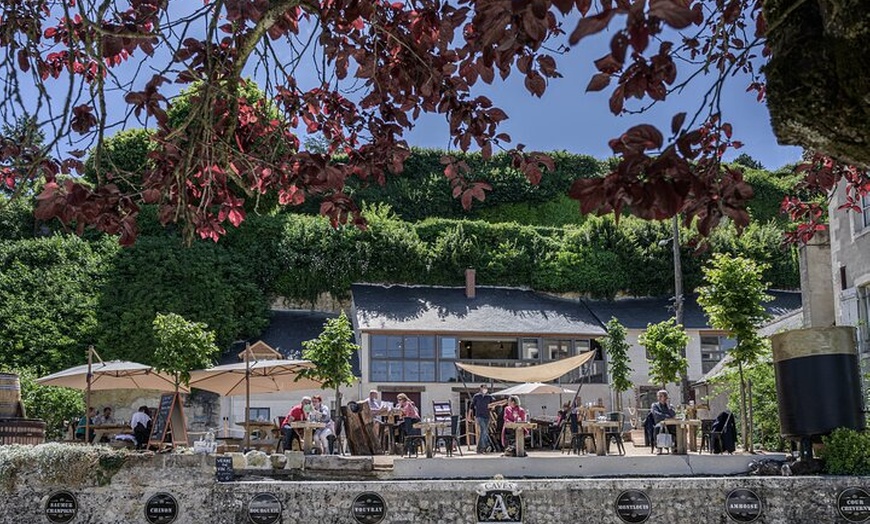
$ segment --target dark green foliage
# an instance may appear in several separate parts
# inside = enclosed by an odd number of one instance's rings
[[[117,248],[112,239],[96,242],[87,242],[75,236],[54,236],[43,238],[0,242],[0,319],[0,359],[4,364],[17,367],[30,366],[38,373],[51,372],[83,362],[88,344],[92,342],[97,322],[96,308],[102,285],[111,269],[106,260]]]
[[[820,455],[825,462],[825,469],[827,473],[837,475],[846,475],[863,476],[870,475],[870,434],[866,431],[857,431],[845,428],[838,428],[830,435],[823,438],[824,447]]]
[[[132,188],[141,186],[141,174],[153,164],[153,160],[148,158],[148,154],[156,148],[151,138],[153,131],[144,129],[129,129],[118,132],[104,141],[98,163],[96,154],[92,153],[85,162],[85,179],[95,185],[100,178],[105,183],[110,181],[116,184],[122,192],[130,192]]]
[[[0,240],[17,240],[33,237],[36,225],[36,221],[33,214],[33,208],[32,204],[28,198],[21,197],[12,199],[4,195],[0,194]]]
[[[152,323],[157,313],[177,313],[192,321],[206,323],[214,329],[218,346],[224,348],[236,339],[257,335],[267,323],[267,299],[254,282],[254,276],[248,268],[257,262],[245,260],[220,245],[198,242],[186,248],[178,239],[171,237],[140,237],[135,246],[119,252],[111,263],[114,269],[102,293],[97,315],[99,320],[97,346],[105,358],[121,358],[152,364],[155,345]]]
[[[664,387],[669,383],[675,383],[680,376],[685,374],[688,364],[685,354],[685,350],[689,339],[682,325],[675,324],[675,319],[671,318],[656,324],[649,324],[638,340],[639,344],[644,347],[648,355],[650,382]]]
[[[353,342],[353,327],[343,310],[339,317],[327,320],[323,327],[322,333],[315,339],[303,342],[303,359],[308,360],[315,364],[314,368],[302,370],[300,376],[314,379],[320,381],[324,389],[334,389],[336,393],[336,404],[340,406],[340,387],[344,385],[349,386],[353,384],[355,379],[350,362],[353,353],[359,351],[361,347]]]
[[[784,168],[774,172],[751,167],[743,170],[745,179],[753,187],[754,195],[748,206],[752,220],[764,223],[775,219],[782,223],[786,223],[787,217],[780,213],[780,206],[785,196],[795,194],[795,188],[801,179],[800,175],[794,174],[792,168]]]
[[[415,148],[405,164],[404,172],[400,175],[389,178],[384,186],[376,185],[352,188],[354,196],[361,204],[387,203],[404,220],[417,221],[432,217],[453,218],[469,218],[488,209],[506,204],[535,205],[551,202],[565,195],[572,182],[577,178],[592,177],[603,174],[602,163],[590,156],[559,152],[549,152],[555,163],[556,171],[546,173],[538,186],[530,184],[523,174],[511,167],[511,158],[504,154],[495,155],[487,162],[477,153],[446,152],[439,150]],[[443,174],[444,166],[440,160],[446,153],[459,160],[465,160],[471,170],[467,175],[468,179],[488,182],[493,189],[483,202],[476,203],[471,212],[465,211],[458,200],[452,197],[450,183]],[[575,213],[579,218],[578,207],[574,204]]]

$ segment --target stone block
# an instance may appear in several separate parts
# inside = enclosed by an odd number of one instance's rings
[[[285,467],[287,469],[304,469],[305,465],[305,456],[302,452],[296,451],[290,451],[283,453],[287,460]]]
[[[246,469],[247,465],[246,460],[244,454],[237,452],[233,452],[226,454],[232,457],[233,461],[233,468],[236,470],[241,470]]]
[[[372,457],[368,456],[356,456],[348,457],[336,455],[309,455],[305,457],[305,469],[359,472],[371,472],[374,468],[374,461]]]
[[[267,454],[263,452],[255,450],[245,453],[246,464],[248,469],[271,469],[271,463]]]
[[[274,454],[270,456],[272,469],[284,469],[288,461],[286,456],[281,454]]]

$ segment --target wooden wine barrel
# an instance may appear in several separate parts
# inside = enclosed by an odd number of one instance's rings
[[[24,444],[35,445],[45,443],[45,422],[38,419],[10,418],[2,418],[0,421],[0,445],[7,444]]]
[[[0,418],[11,418],[17,416],[19,409],[19,404],[21,399],[20,390],[20,384],[18,375],[6,373],[0,373]]]

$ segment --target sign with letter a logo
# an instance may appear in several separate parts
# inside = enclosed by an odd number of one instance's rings
[[[499,481],[492,481],[480,485],[477,491],[478,495],[476,503],[476,521],[480,524],[521,524],[523,519],[522,514],[523,510],[521,492],[514,483]]]

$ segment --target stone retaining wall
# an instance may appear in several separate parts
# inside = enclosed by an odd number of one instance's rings
[[[152,457],[134,457],[102,483],[90,480],[76,486],[53,483],[37,471],[20,471],[13,485],[0,486],[0,523],[49,523],[44,511],[49,495],[57,490],[68,490],[77,498],[78,510],[72,523],[146,524],[145,503],[158,492],[168,493],[177,500],[178,514],[173,524],[239,524],[251,522],[247,514],[252,500],[260,493],[272,494],[281,506],[279,522],[286,524],[300,522],[314,524],[359,522],[351,514],[355,497],[370,491],[382,497],[386,507],[383,523],[479,523],[476,507],[480,491],[491,504],[485,509],[490,512],[521,504],[522,522],[536,524],[593,522],[597,524],[625,522],[616,515],[616,498],[627,490],[640,490],[650,499],[648,523],[731,523],[724,510],[727,494],[738,487],[751,490],[760,497],[763,510],[756,523],[816,523],[847,522],[836,515],[837,495],[850,485],[870,489],[870,478],[826,477],[635,478],[614,479],[508,480],[325,481],[283,482],[257,478],[249,471],[244,481],[216,483],[213,457],[160,455]],[[257,518],[267,519],[261,512]]]

